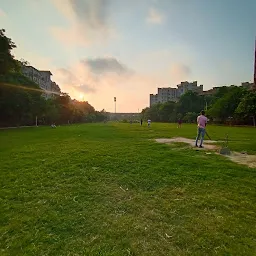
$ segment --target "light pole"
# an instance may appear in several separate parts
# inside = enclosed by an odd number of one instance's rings
[[[116,113],[116,97],[114,97],[115,110],[115,115]]]

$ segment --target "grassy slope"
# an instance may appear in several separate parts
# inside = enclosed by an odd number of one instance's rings
[[[161,137],[184,136],[193,139],[195,130],[194,126],[188,125],[178,130],[175,125],[165,124],[154,124],[150,130],[135,124],[89,124],[77,126],[60,127],[56,129],[44,128],[33,128],[16,130],[0,131],[0,168],[1,172],[0,237],[1,255],[216,255],[255,255],[256,247],[256,213],[255,197],[256,178],[255,170],[231,162],[219,156],[209,155],[189,149],[183,149],[155,143],[147,139]],[[221,140],[227,131],[231,139],[230,145],[233,150],[245,150],[256,153],[256,145],[255,130],[248,128],[208,127],[213,139]]]
[[[5,83],[11,84],[14,85],[21,85],[27,87],[38,89],[40,89],[39,85],[35,83],[35,82],[31,80],[21,73],[8,73],[8,74],[4,76],[0,76],[0,83],[1,85]]]

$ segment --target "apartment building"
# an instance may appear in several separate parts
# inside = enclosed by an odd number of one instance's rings
[[[30,79],[39,85],[41,89],[45,91],[46,92],[42,95],[46,98],[50,98],[54,96],[52,95],[56,95],[60,94],[61,91],[59,87],[56,83],[51,80],[51,75],[53,74],[49,71],[40,71],[35,68],[32,66],[27,66],[23,65],[22,68],[22,73]]]
[[[181,82],[181,84],[177,85],[177,94],[179,98],[180,96],[188,91],[191,91],[199,93],[203,92],[203,85],[198,86],[197,81],[190,82],[186,81],[185,82]]]
[[[151,106],[158,103],[164,103],[170,101],[172,101],[177,102],[180,96],[187,92],[188,91],[192,91],[200,93],[203,92],[203,85],[197,86],[197,81],[192,82],[184,81],[186,82],[181,82],[181,84],[177,85],[177,88],[168,87],[166,88],[158,88],[158,93],[156,94],[150,94],[150,106]]]
[[[252,90],[254,86],[254,83],[247,82],[243,82],[242,81],[241,86],[249,90]]]

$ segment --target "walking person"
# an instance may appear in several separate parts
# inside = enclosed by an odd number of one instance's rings
[[[202,148],[203,148],[203,143],[205,132],[205,130],[207,122],[207,117],[205,115],[205,111],[203,111],[205,110],[201,111],[201,116],[200,114],[197,118],[197,125],[198,127],[197,132],[197,136],[195,144],[196,147],[198,147],[198,141],[200,138],[201,137],[200,143],[199,147]]]
[[[142,118],[140,121],[141,127],[143,123],[143,122]]]
[[[149,128],[151,124],[151,120],[149,119],[148,119],[148,126]]]
[[[178,121],[178,127],[176,128],[181,128],[182,120],[180,118]]]

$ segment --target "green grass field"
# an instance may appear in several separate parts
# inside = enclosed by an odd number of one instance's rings
[[[0,198],[0,255],[73,255],[176,255],[256,255],[256,170],[232,162],[224,157],[213,154],[208,155],[203,151],[197,151],[179,144],[169,145],[155,143],[149,139],[181,136],[194,139],[196,131],[195,125],[184,125],[180,130],[173,124],[153,124],[151,128],[141,127],[137,124],[90,124],[61,127],[54,129],[47,127],[0,130],[0,173],[1,177]],[[208,131],[213,140],[223,140],[229,134],[231,150],[240,151],[256,154],[256,129],[209,126]]]

